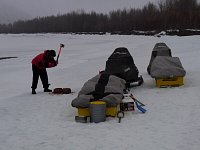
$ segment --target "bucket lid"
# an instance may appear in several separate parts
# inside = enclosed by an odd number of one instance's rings
[[[90,104],[101,105],[103,105],[107,103],[103,101],[92,101],[94,102],[90,102]]]

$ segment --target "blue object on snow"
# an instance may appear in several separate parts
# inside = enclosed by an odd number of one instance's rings
[[[144,113],[148,110],[145,109],[135,101],[136,107],[143,113]]]

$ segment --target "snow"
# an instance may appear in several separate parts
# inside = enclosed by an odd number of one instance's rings
[[[0,60],[0,140],[0,150],[93,150],[97,149],[106,150],[130,150],[134,149],[141,150],[198,150],[200,146],[200,92],[200,80],[199,76],[200,72],[200,57],[199,40],[200,36],[188,36],[184,37],[172,36],[153,37],[149,36],[121,35],[82,35],[60,34],[0,34],[0,57],[18,57],[16,58]],[[137,99],[146,105],[147,112],[144,115],[137,110],[133,112],[126,112],[120,124],[117,119],[108,117],[105,122],[97,123],[79,123],[75,122],[74,118],[77,113],[75,108],[71,107],[71,102],[77,95],[84,83],[105,68],[105,63],[107,59],[116,47],[127,47],[132,55],[136,65],[144,79],[144,84],[139,87],[132,88],[131,91]],[[157,88],[155,85],[155,80],[148,75],[146,69],[148,65],[153,47],[158,42],[164,42],[171,48],[173,56],[179,57],[187,73],[184,79],[184,86],[172,88]],[[76,93],[65,95],[52,95],[44,92],[40,81],[35,95],[31,95],[31,86],[32,78],[31,61],[34,56],[46,49],[55,49],[57,52],[60,42],[66,45],[61,53],[58,66],[54,68],[48,69],[49,80],[51,84],[51,88],[62,87],[69,87]]]

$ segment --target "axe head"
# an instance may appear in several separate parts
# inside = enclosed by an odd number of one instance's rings
[[[64,48],[65,45],[64,44],[60,44],[60,47],[63,48]]]

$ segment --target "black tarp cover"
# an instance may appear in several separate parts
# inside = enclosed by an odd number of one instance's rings
[[[123,79],[127,82],[136,82],[138,80],[138,76],[139,72],[137,68],[134,63],[134,61],[132,57],[127,48],[123,47],[119,47],[118,49],[117,47],[111,55],[106,62],[106,65],[105,72],[109,74],[115,75]]]

